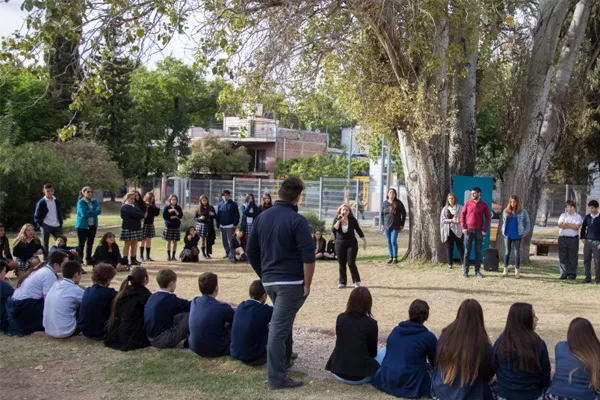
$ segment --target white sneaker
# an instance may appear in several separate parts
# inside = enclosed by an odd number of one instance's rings
[[[354,284],[354,288],[356,288],[360,287],[360,282],[355,282]]]
[[[339,285],[338,283],[338,289],[341,289],[346,288],[346,285],[340,283]]]
[[[515,269],[515,277],[516,279],[520,279],[520,276],[519,269]]]
[[[503,275],[501,276],[506,277],[508,276],[508,267],[504,267],[503,271]]]

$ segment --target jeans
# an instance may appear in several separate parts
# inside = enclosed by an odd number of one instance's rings
[[[373,380],[374,376],[370,376],[366,377],[361,380],[357,381],[353,381],[345,379],[342,378],[334,374],[335,379],[343,383],[353,385],[360,385],[364,384],[369,383]],[[381,365],[382,365],[384,359],[386,354],[386,347],[380,349],[377,354],[375,358],[376,361]]]
[[[398,246],[397,239],[400,232],[399,230],[392,229],[388,229],[386,228],[384,232],[387,240],[388,252],[390,258],[393,258],[398,256]]]
[[[97,230],[97,225],[93,225],[86,229],[77,229],[78,240],[79,254],[82,260],[87,260],[91,259],[93,246],[94,241]],[[85,249],[85,259],[83,253],[87,242],[87,246]]]
[[[236,228],[232,227],[233,228],[221,228],[221,233],[223,245],[225,252],[225,256],[229,256],[230,252],[230,248],[229,245],[230,241],[234,234]]]
[[[346,264],[350,270],[353,282],[353,283],[360,282],[360,276],[357,268],[356,261],[358,250],[358,243],[356,240],[350,241],[342,241],[336,240],[335,245],[335,250],[338,258],[339,268],[339,283],[345,285],[347,282],[347,277]]]
[[[273,312],[269,328],[267,348],[267,369],[268,381],[270,385],[276,387],[282,384],[286,381],[286,363],[291,357],[292,349],[291,340],[294,321],[297,313],[305,302],[304,291],[304,284],[298,285],[281,285],[265,286],[265,289],[273,304]]]
[[[53,227],[43,224],[40,228],[41,232],[43,248],[44,252],[44,260],[48,260],[47,259],[49,252],[49,240],[51,235],[56,239],[58,235],[62,235],[63,234],[61,225],[57,227]]]
[[[474,241],[475,247],[475,271],[477,274],[480,270],[481,258],[481,249],[483,236],[481,230],[477,229],[468,229],[465,235],[465,253],[463,265],[463,272],[468,273],[469,269],[471,249]]]
[[[505,250],[504,259],[504,267],[507,268],[509,263],[511,253],[511,249],[514,249],[514,258],[515,268],[518,269],[520,268],[520,251],[521,239],[511,239],[504,236],[504,246]]]
[[[568,236],[559,236],[558,240],[558,244],[560,267],[560,274],[561,278],[568,278],[575,279],[577,272],[579,242],[578,236],[566,237]]]
[[[591,260],[593,255],[594,261],[595,281],[600,283],[600,251],[598,248],[600,241],[586,239],[584,245],[584,262],[585,280],[591,280]]]
[[[464,242],[462,237],[458,237],[451,229],[449,235],[446,241],[447,248],[448,264],[451,265],[453,264],[453,257],[454,246],[455,244],[459,252],[460,259],[460,263],[463,264],[464,256]]]

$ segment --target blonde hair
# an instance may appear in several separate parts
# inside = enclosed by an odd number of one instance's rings
[[[35,232],[35,228],[32,224],[26,223],[21,228],[14,241],[13,246],[20,246],[25,245],[27,241],[26,230],[30,227],[33,231],[33,239],[36,243],[40,244],[40,241]]]
[[[133,198],[135,202],[135,192],[127,192],[129,193],[125,194],[122,200],[123,203],[127,203],[126,202],[129,198]]]
[[[508,203],[505,209],[506,212],[509,217],[512,213],[517,214],[519,213],[521,209],[519,196],[515,195],[511,195],[509,199]],[[511,203],[510,205],[511,200],[515,200],[516,202],[516,206],[514,210],[511,205]]]
[[[336,217],[339,217],[341,214],[342,209],[345,207],[347,207],[349,211],[348,218],[354,218],[354,216],[352,210],[352,209],[348,204],[344,203],[338,208],[336,213]]]

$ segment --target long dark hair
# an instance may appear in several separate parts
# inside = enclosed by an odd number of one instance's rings
[[[391,200],[390,207],[391,207],[390,212],[392,215],[396,215],[397,212],[399,207],[400,202],[398,196],[397,190],[393,188],[389,188],[387,198],[389,202],[389,192],[392,191],[394,192],[395,196],[394,200],[392,202]]]
[[[111,232],[106,232],[102,237],[100,241],[100,245],[101,243],[106,249],[107,247],[107,251],[111,252],[112,251],[112,247],[107,241],[107,239],[111,237],[115,239],[115,235]]]
[[[144,199],[140,192],[139,191],[135,191],[134,193],[136,197],[134,201],[135,205],[141,210],[145,213],[148,207],[148,206],[144,200]]]
[[[472,384],[477,380],[480,368],[488,348],[491,346],[484,323],[483,311],[478,301],[474,299],[466,299],[460,306],[455,320],[445,328],[438,344],[436,362],[440,369],[443,382],[451,385],[459,376],[461,385]]]
[[[372,297],[368,288],[364,287],[356,287],[350,294],[346,307],[345,314],[357,317],[366,316],[372,317]]]
[[[271,196],[268,192],[261,197],[261,206],[260,204],[261,211],[263,211],[273,206],[273,204]],[[264,199],[267,198],[269,199],[269,204],[266,208],[265,205]]]
[[[534,331],[534,313],[532,305],[527,303],[514,303],[511,307],[508,314],[505,328],[499,339],[499,344],[497,350],[499,356],[507,361],[513,368],[517,367],[525,372],[536,373],[542,370],[540,359],[541,346],[542,340]]]
[[[590,321],[584,318],[576,318],[571,321],[568,329],[567,340],[570,352],[583,364],[587,374],[589,374],[591,387],[596,392],[600,390],[600,342]],[[569,383],[571,383],[572,376],[577,370],[576,368],[569,373]]]
[[[112,303],[111,307],[111,311],[108,322],[108,328],[110,329],[114,326],[115,316],[116,307],[119,300],[128,289],[137,286],[145,286],[145,282],[148,277],[147,269],[143,267],[135,267],[132,271],[122,283],[119,290]]]
[[[208,196],[204,195],[201,195],[199,199],[199,201],[197,211],[198,215],[202,215],[203,212],[206,212],[210,210],[210,202]],[[205,207],[202,203],[203,198],[207,200],[207,203]]]
[[[323,232],[320,230],[316,230],[313,235],[313,242],[318,250],[320,244],[324,242],[325,244],[327,243],[323,236]],[[318,240],[317,241],[316,234],[317,232],[321,233],[321,238]]]

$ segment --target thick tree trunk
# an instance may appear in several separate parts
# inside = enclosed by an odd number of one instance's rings
[[[588,213],[587,208],[587,198],[589,190],[587,186],[583,185],[573,186],[574,197],[576,205],[576,209],[579,214],[583,216]]]
[[[551,199],[550,192],[551,192],[550,188],[546,186],[542,191],[541,198],[539,204],[539,209],[540,211],[536,222],[533,218],[531,221],[532,224],[536,224],[541,227],[546,227],[551,207],[550,208]]]

